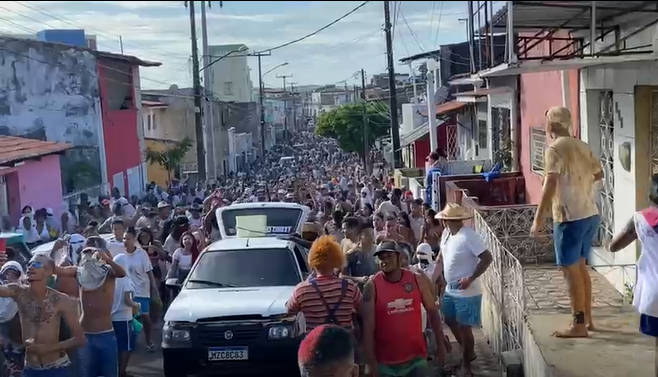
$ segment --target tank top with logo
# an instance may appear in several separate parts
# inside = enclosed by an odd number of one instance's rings
[[[422,296],[414,273],[403,268],[401,280],[394,283],[386,281],[382,272],[377,273],[373,279],[375,290],[375,352],[378,363],[384,365],[395,365],[404,363],[420,358],[425,359],[427,355],[426,343],[423,335],[422,314]]]

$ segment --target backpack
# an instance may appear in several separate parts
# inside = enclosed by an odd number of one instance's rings
[[[337,302],[334,307],[330,307],[323,295],[315,279],[308,280],[309,281],[319,296],[328,313],[326,318],[323,324],[333,324],[338,325],[338,320],[336,317],[336,311],[340,308],[341,304],[347,293],[348,281],[342,278],[341,285],[341,294]]]

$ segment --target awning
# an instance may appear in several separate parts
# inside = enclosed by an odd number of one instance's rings
[[[586,30],[591,27],[591,13],[592,1],[514,1],[512,15],[514,31],[548,29],[559,29]],[[601,21],[598,27],[600,29],[609,29],[631,20],[629,17],[656,13],[656,3],[651,1],[597,1],[595,15],[597,20]],[[501,31],[506,30],[508,6],[504,5],[500,10],[493,15],[493,31]],[[485,25],[482,30],[487,30]]]
[[[421,125],[415,128],[410,132],[406,134],[401,135],[400,146],[403,147],[407,146],[420,139],[424,137],[429,135],[429,126],[427,121]],[[437,128],[445,123],[445,121],[438,121]]]
[[[451,102],[446,102],[436,106],[436,116],[440,116],[449,114],[449,113],[457,111],[463,109],[468,104],[463,102],[457,101],[449,101]],[[421,115],[427,117],[427,112],[419,111]]]
[[[648,61],[654,61],[658,60],[658,55],[654,53],[649,54],[631,54],[615,56],[588,57],[584,58],[576,58],[565,60],[554,60],[550,61],[532,60],[521,60],[516,63],[505,63],[487,70],[479,71],[478,76],[486,78],[493,77],[512,76],[530,73],[579,69],[597,66]]]
[[[494,94],[507,93],[512,91],[512,89],[508,87],[496,87],[492,88],[481,88],[471,91],[457,93],[453,93],[455,97],[479,97],[486,96],[490,94]]]

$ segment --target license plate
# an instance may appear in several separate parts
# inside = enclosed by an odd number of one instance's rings
[[[248,347],[214,347],[208,349],[208,361],[221,361],[244,360],[248,360]]]

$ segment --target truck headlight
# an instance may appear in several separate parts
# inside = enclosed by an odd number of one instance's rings
[[[187,348],[191,346],[191,337],[190,328],[185,326],[184,324],[171,322],[165,322],[163,327],[162,340],[162,348]]]
[[[296,336],[294,329],[294,324],[279,324],[271,326],[268,330],[268,340],[276,340],[292,338]]]

